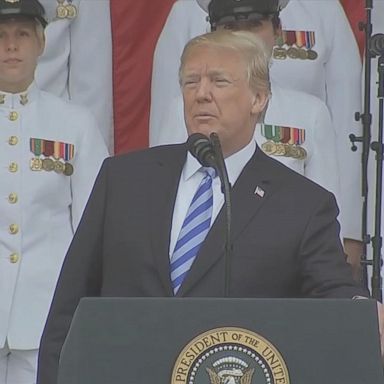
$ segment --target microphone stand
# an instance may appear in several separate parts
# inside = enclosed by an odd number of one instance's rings
[[[372,32],[371,12],[373,7],[372,0],[366,0],[366,22],[359,22],[359,28],[361,31],[365,30],[365,62],[364,85],[364,111],[362,114],[358,112],[355,113],[355,120],[357,121],[361,120],[363,129],[362,136],[358,137],[354,134],[350,134],[349,137],[352,143],[352,152],[357,150],[356,142],[361,142],[363,146],[362,151],[362,196],[363,200],[362,215],[362,232],[363,250],[360,260],[361,268],[362,266],[360,279],[363,286],[368,288],[368,283],[367,266],[372,264],[372,261],[367,261],[367,245],[371,243],[371,239],[367,229],[368,203],[368,164],[371,139],[371,132],[372,116],[370,109],[371,99],[370,101],[371,91],[370,85],[371,83],[371,60],[372,56],[368,48],[370,43]]]
[[[216,168],[218,172],[221,182],[221,190],[224,195],[226,216],[226,239],[225,244],[224,267],[224,297],[230,297],[230,275],[232,254],[231,233],[231,223],[232,217],[231,213],[232,209],[231,198],[231,186],[229,180],[227,171],[223,155],[219,138],[217,134],[214,132],[210,134],[210,139],[212,143],[215,154],[217,167]]]
[[[372,37],[372,46],[369,46],[372,56],[378,56],[378,90],[379,110],[378,133],[378,141],[372,143],[371,147],[376,153],[376,192],[375,199],[376,203],[375,208],[375,233],[372,239],[373,253],[373,258],[372,263],[373,267],[372,274],[372,296],[380,302],[382,299],[382,281],[380,272],[382,263],[382,257],[381,253],[382,245],[381,229],[382,199],[383,163],[383,125],[384,73],[384,34],[379,34]],[[377,42],[377,47],[373,46],[375,41]]]

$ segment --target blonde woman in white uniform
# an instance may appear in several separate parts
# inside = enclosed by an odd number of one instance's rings
[[[66,252],[80,219],[100,166],[107,154],[107,150],[93,115],[82,107],[70,104],[55,96],[39,89],[34,80],[34,73],[38,59],[44,48],[44,10],[38,0],[21,0],[14,2],[0,1],[0,223],[0,384],[32,384],[36,382],[36,371],[38,348],[59,272]]]

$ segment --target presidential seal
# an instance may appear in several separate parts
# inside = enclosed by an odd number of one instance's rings
[[[287,367],[280,353],[268,340],[254,332],[242,328],[226,327],[213,329],[195,337],[180,353],[174,367],[172,374],[171,384],[290,384],[289,376]]]

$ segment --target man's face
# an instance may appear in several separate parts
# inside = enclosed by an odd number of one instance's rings
[[[181,77],[181,81],[184,104],[184,113],[188,134],[201,133],[209,136],[211,132],[216,132],[220,138],[224,155],[226,157],[236,152],[248,144],[253,136],[255,124],[267,101],[267,95],[262,93],[254,94],[249,87],[246,75],[246,64],[241,54],[231,49],[203,46],[196,46],[191,48],[185,59]]]
[[[0,90],[13,93],[21,92],[27,89],[33,80],[38,58],[42,53],[44,46],[44,41],[38,37],[36,30],[36,23],[32,20],[17,20],[12,19],[0,21]]]
[[[275,29],[271,20],[265,19],[266,20],[255,21],[251,22],[251,21],[244,20],[236,22],[232,22],[218,25],[216,29],[219,30],[231,30],[235,31],[240,30],[245,30],[256,34],[264,43],[270,51],[272,51],[277,36],[280,32],[280,29],[276,30]]]

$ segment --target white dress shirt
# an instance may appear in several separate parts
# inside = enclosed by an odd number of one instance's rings
[[[171,257],[184,221],[193,198],[202,180],[205,176],[205,172],[201,172],[202,168],[201,163],[188,152],[186,160],[181,175],[175,202],[171,231],[170,246],[170,257]],[[256,148],[255,140],[251,140],[244,148],[225,159],[229,181],[233,187],[243,169],[255,152]],[[224,203],[224,196],[221,190],[221,184],[220,179],[217,175],[213,180],[212,184],[213,194],[213,203],[211,227],[214,222],[218,214]]]

